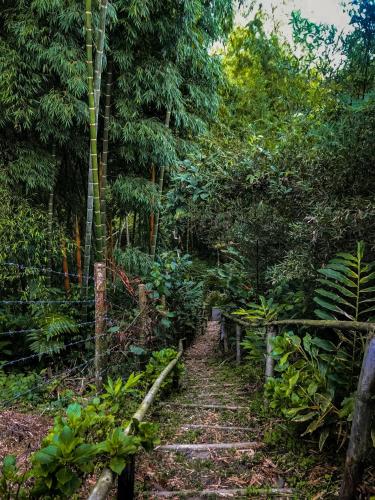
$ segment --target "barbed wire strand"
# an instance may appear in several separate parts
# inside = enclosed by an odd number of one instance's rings
[[[31,329],[16,330],[12,330],[1,332],[0,331],[0,336],[5,336],[7,335],[12,336],[18,334],[30,333],[35,332],[39,332],[45,330],[42,328],[33,328]],[[95,324],[95,321],[88,321],[90,322],[85,322],[76,324],[75,323],[74,328],[84,326]]]
[[[10,267],[16,267],[20,270],[27,270],[38,271],[46,273],[51,273],[59,275],[66,277],[68,276],[78,278],[82,277],[78,274],[66,272],[56,271],[50,268],[32,266],[28,266],[28,265],[11,262],[0,262],[0,265],[2,265]],[[91,280],[95,280],[93,276],[91,276],[87,277]]]

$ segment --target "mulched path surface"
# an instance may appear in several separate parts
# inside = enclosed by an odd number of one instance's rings
[[[198,337],[194,343],[187,351],[184,358],[186,373],[181,392],[166,404],[160,405],[153,415],[153,420],[159,421],[161,434],[161,444],[186,443],[192,444],[205,443],[227,443],[257,441],[262,439],[264,429],[262,423],[251,413],[248,387],[244,387],[242,382],[234,377],[228,380],[228,368],[218,351],[219,341],[219,323],[209,322],[205,335]],[[141,454],[137,466],[137,498],[156,498],[150,492],[162,491],[201,490],[233,489],[253,487],[282,487],[287,486],[282,477],[282,472],[270,457],[256,449],[176,452],[156,450],[152,454]],[[238,406],[242,409],[234,410],[184,407],[178,405],[183,403],[209,405]],[[243,427],[248,429],[217,429],[216,426]],[[207,426],[200,428],[186,428],[188,424]]]

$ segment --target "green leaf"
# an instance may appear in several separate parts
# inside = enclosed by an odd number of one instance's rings
[[[327,340],[318,337],[315,337],[311,338],[311,343],[327,351],[334,351],[336,350],[336,346],[331,342]]]
[[[315,309],[314,312],[318,317],[324,320],[335,320],[335,317],[332,315],[324,311],[317,309]]]
[[[60,451],[57,447],[53,445],[50,445],[36,452],[34,456],[34,459],[41,464],[46,464],[44,465],[50,464],[54,462],[61,456],[61,452]]]
[[[316,416],[316,413],[314,412],[309,412],[309,413],[301,415],[299,415],[295,416],[292,420],[295,422],[304,422],[310,420]]]
[[[356,283],[355,283],[345,276],[339,272],[329,268],[322,268],[324,269],[319,269],[318,272],[330,278],[336,279],[338,281],[350,287],[357,288],[357,287]]]
[[[315,290],[316,292],[317,293],[321,295],[337,302],[348,306],[354,309],[355,309],[355,306],[351,304],[347,301],[338,295],[330,291],[323,289],[320,288]]]
[[[358,263],[358,261],[357,257],[349,253],[346,253],[340,252],[336,254],[339,257],[341,257],[347,260],[350,260],[356,263]]]
[[[126,462],[124,458],[118,457],[113,457],[110,461],[109,466],[111,470],[118,474],[121,474],[124,469],[126,465]]]
[[[327,439],[329,435],[329,430],[330,429],[326,428],[325,429],[324,428],[320,434],[319,441],[319,449],[321,452]]]
[[[344,287],[333,281],[332,281],[325,279],[319,279],[318,281],[322,284],[329,286],[336,289],[342,293],[344,295],[351,298],[356,298],[356,294]]]
[[[75,476],[75,474],[71,471],[65,467],[60,469],[56,472],[56,477],[59,483],[63,485],[69,481],[71,481]]]
[[[75,424],[81,417],[81,407],[79,404],[75,403],[69,405],[66,412],[68,418],[71,423]]]
[[[360,284],[362,284],[366,283],[375,279],[375,272],[370,273],[369,275],[365,276],[364,277],[360,279]]]

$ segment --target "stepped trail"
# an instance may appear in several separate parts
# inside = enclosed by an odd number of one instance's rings
[[[292,497],[291,491],[283,478],[283,474],[267,454],[262,439],[266,423],[264,419],[256,418],[250,410],[251,387],[245,387],[227,364],[222,359],[218,350],[220,325],[213,321],[208,323],[205,334],[198,337],[186,352],[184,358],[186,369],[182,390],[173,398],[164,403],[160,403],[155,411],[153,420],[160,423],[161,444],[150,454],[143,453],[138,458],[136,471],[137,498],[188,498],[192,499],[205,498],[263,498]]]

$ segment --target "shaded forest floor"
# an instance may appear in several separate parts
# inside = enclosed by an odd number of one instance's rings
[[[301,441],[281,420],[272,417],[263,402],[262,390],[263,374],[260,367],[252,366],[247,362],[236,368],[231,360],[224,360],[219,350],[219,324],[209,321],[206,334],[197,338],[185,355],[186,373],[181,391],[166,403],[160,403],[151,419],[160,423],[161,446],[149,454],[143,453],[138,457],[136,482],[137,498],[201,498],[205,497],[258,498],[284,497],[302,499],[320,499],[337,498],[343,455],[338,456],[336,451],[319,453],[315,442]],[[226,445],[230,448],[210,449],[201,445],[209,444]],[[194,445],[178,451],[170,445]],[[370,474],[366,483],[375,485],[375,476]],[[363,498],[370,498],[370,488],[364,488]]]

